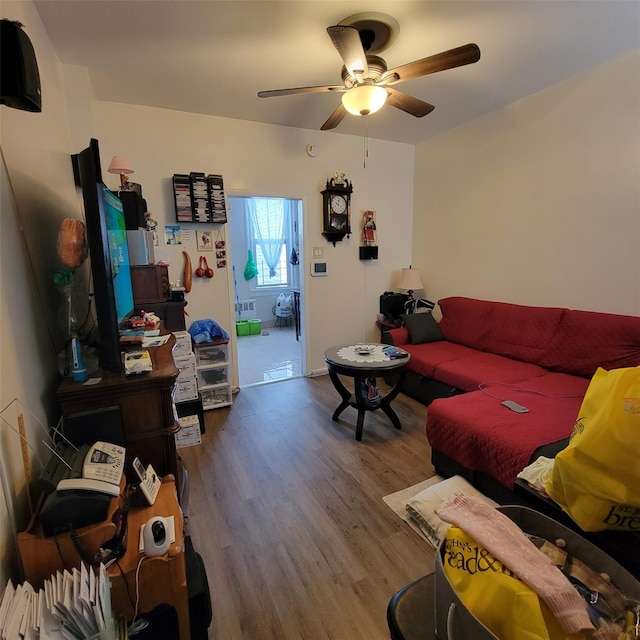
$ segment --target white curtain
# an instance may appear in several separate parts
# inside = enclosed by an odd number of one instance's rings
[[[274,277],[279,260],[283,245],[286,241],[285,224],[294,201],[268,198],[250,198],[245,200],[245,209],[251,222],[254,236],[262,252],[270,271],[270,277]]]

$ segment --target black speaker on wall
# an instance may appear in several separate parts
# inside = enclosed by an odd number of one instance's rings
[[[32,43],[19,22],[3,19],[0,22],[0,104],[4,104],[10,107],[31,112],[41,112],[41,91],[38,67]]]

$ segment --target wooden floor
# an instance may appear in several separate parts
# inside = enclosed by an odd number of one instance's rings
[[[340,399],[327,376],[296,379],[244,389],[235,396],[233,407],[206,412],[206,432],[201,445],[179,450],[189,475],[188,528],[195,546],[205,563],[212,599],[213,619],[208,638],[218,640],[389,640],[385,609],[391,596],[404,585],[432,571],[434,553],[430,546],[384,504],[381,497],[412,485],[434,475],[424,428],[426,408],[401,394],[392,403],[402,422],[402,431],[396,430],[382,412],[367,412],[362,442],[354,441],[356,411],[348,407],[336,423],[330,418]]]

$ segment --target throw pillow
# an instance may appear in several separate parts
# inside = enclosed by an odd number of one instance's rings
[[[437,322],[433,317],[431,313],[418,313],[416,314],[401,315],[401,318],[408,330],[411,343],[416,344],[439,341],[443,339]]]

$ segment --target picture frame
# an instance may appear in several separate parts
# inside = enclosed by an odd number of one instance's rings
[[[197,246],[198,251],[213,251],[213,238],[211,230],[196,230],[196,234]]]

